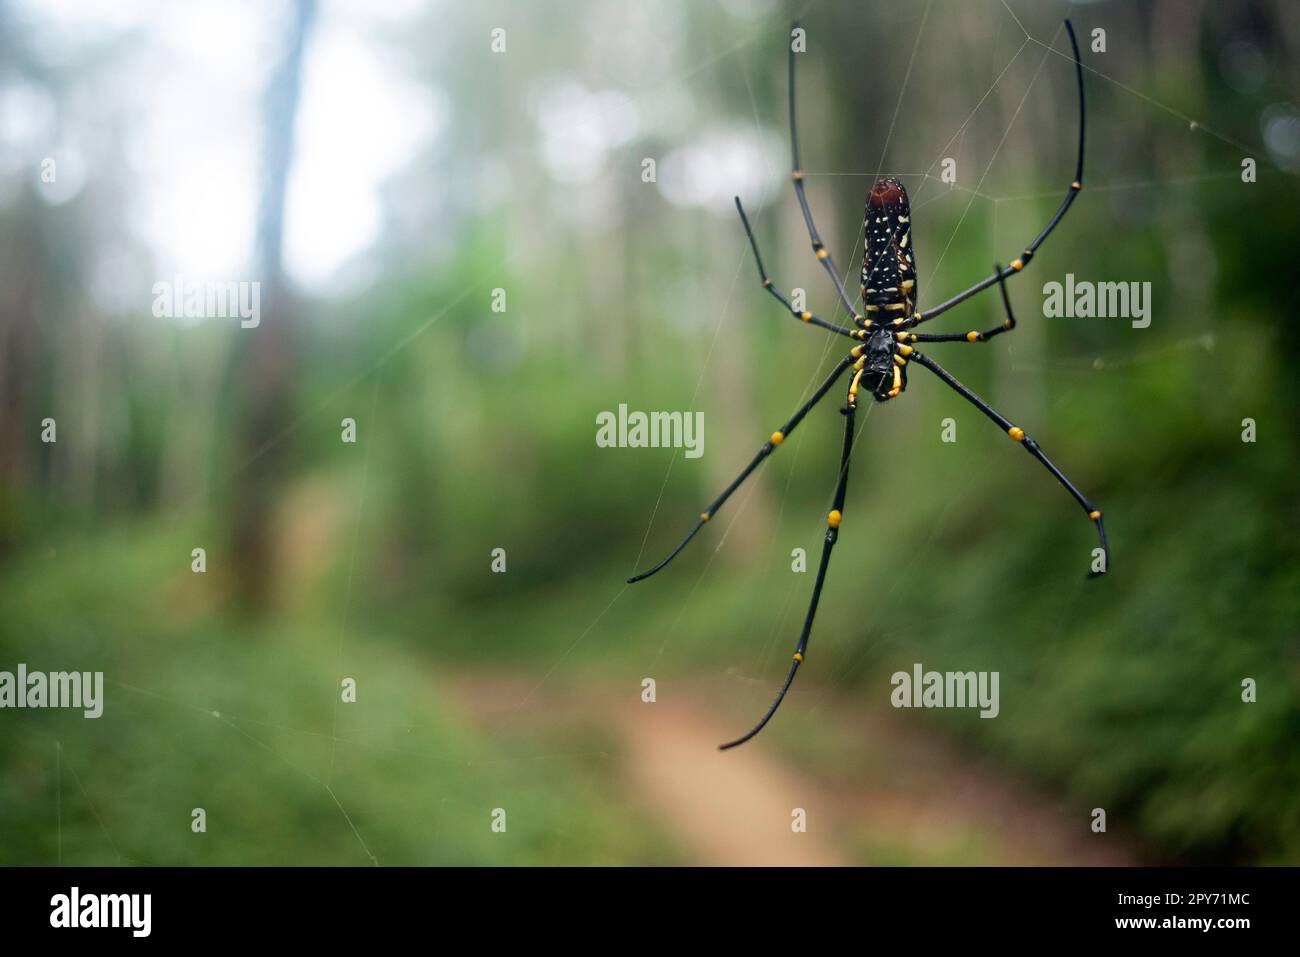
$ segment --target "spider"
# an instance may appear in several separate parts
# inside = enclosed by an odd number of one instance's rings
[[[1073,53],[1079,98],[1079,133],[1075,175],[1059,208],[1039,234],[1009,266],[995,265],[992,275],[929,310],[919,311],[914,248],[911,242],[911,215],[907,191],[893,176],[878,180],[867,195],[864,224],[865,244],[861,276],[862,314],[850,303],[831,254],[819,237],[805,193],[795,122],[795,52],[792,45],[789,60],[789,115],[794,189],[810,236],[813,253],[824,267],[854,323],[852,330],[821,319],[807,311],[797,310],[766,274],[750,224],[738,197],[734,200],[756,262],[761,285],[799,320],[860,342],[842,359],[811,397],[775,432],[733,482],[706,508],[685,538],[656,566],[627,580],[631,584],[654,575],[675,558],[754,470],[782,443],[847,370],[852,372],[845,408],[845,431],[838,479],[809,608],[786,677],[773,703],[751,731],[719,748],[725,750],[747,742],[765,727],[781,704],[803,662],[831,556],[842,522],[859,392],[865,388],[878,403],[893,400],[907,389],[907,369],[911,362],[923,366],[988,417],[1039,462],[1072,495],[1095,526],[1100,544],[1100,566],[1094,575],[1106,573],[1107,544],[1101,512],[1046,455],[1037,442],[913,345],[919,342],[986,342],[1017,327],[1005,280],[1022,271],[1071,206],[1082,188],[1085,121],[1083,72],[1072,24],[1065,21]],[[915,328],[996,284],[1007,316],[995,329],[952,334],[917,334]]]

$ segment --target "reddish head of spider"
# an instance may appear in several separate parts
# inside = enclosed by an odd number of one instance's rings
[[[876,209],[891,211],[898,211],[906,209],[908,205],[908,199],[906,191],[901,182],[891,177],[878,181],[872,188],[868,196],[867,202],[869,207]]]

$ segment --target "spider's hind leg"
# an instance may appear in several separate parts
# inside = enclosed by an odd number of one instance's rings
[[[802,321],[850,338],[861,339],[865,337],[865,332],[844,327],[826,321],[805,310],[798,310],[773,282],[767,274],[749,221],[738,195],[734,201],[754,257],[762,286],[794,316]],[[855,324],[860,326],[865,318],[851,309],[851,317]]]
[[[919,342],[939,342],[962,341],[973,343],[988,341],[998,335],[1015,329],[1017,324],[1011,304],[1002,267],[998,264],[994,264],[994,275],[998,283],[1006,317],[1001,324],[991,329],[982,331],[974,330],[964,333],[942,334],[920,334],[912,332],[900,334],[900,340],[910,343]]]
[[[805,174],[801,167],[796,120],[795,73],[795,48],[791,43],[788,65],[788,105],[790,128],[792,179],[794,188],[809,235],[813,253],[832,281],[841,302],[850,315],[856,315],[856,311],[846,291],[831,253],[819,235],[805,191]],[[797,20],[792,26],[792,31],[799,28]]]
[[[1023,271],[1039,248],[1059,224],[1071,207],[1083,187],[1084,154],[1086,124],[1083,67],[1080,58],[1077,40],[1071,23],[1067,18],[1065,25],[1070,42],[1075,70],[1079,110],[1079,119],[1075,173],[1063,199],[1049,222],[1010,265],[999,270],[996,278],[987,278],[926,311],[917,313],[910,325],[914,326],[932,319],[999,281]]]

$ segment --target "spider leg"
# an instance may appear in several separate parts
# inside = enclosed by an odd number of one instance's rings
[[[839,326],[821,319],[809,312],[796,310],[791,303],[766,274],[756,241],[739,197],[735,197],[735,203],[755,258],[762,286],[789,310],[792,315],[801,320],[850,338],[865,338],[858,335],[855,330]],[[854,312],[853,320],[857,321],[863,318]]]
[[[739,738],[719,746],[719,750],[726,750],[745,743],[761,731],[777,711],[792,683],[799,667],[803,661],[823,587],[832,551],[837,539],[845,501],[848,473],[854,437],[855,399],[851,396],[845,410],[845,434],[838,481],[832,507],[827,520],[828,527],[824,541],[818,570],[810,603],[800,637],[793,655],[789,670],[780,691],[763,716],[751,730]]]
[[[804,175],[800,162],[796,124],[795,67],[795,50],[791,42],[789,57],[789,109],[793,184],[810,237],[813,252],[830,277],[843,304],[850,315],[856,316],[857,312],[848,297],[829,249],[826,248],[817,231],[811,210],[805,194]],[[792,25],[792,31],[800,26],[797,22]]]
[[[918,342],[945,342],[949,341],[984,342],[1002,333],[1013,330],[1016,326],[1016,320],[1012,309],[1001,265],[994,264],[994,275],[998,283],[1006,315],[1005,321],[990,330],[982,331],[973,330],[967,333],[933,334],[901,333],[897,334],[900,341],[911,343]]]
[[[852,354],[841,359],[817,390],[761,448],[751,461],[699,517],[695,525],[680,542],[664,559],[647,571],[626,580],[628,584],[638,582],[657,573],[677,556],[745,480],[799,424],[810,410],[825,396],[835,382],[858,357]]]
[[[1102,555],[1102,570],[1089,576],[1096,577],[1107,572],[1109,560],[1107,541],[1101,511],[1084,495],[1075,486],[1047,456],[1033,439],[995,410],[933,360],[914,349],[909,358],[926,367],[964,398],[975,406],[1039,461],[1074,498],[1096,526]]]
[[[1067,19],[1065,23],[1073,52],[1076,74],[1079,102],[1079,133],[1075,176],[1056,212],[1039,234],[1009,266],[999,269],[995,276],[985,279],[937,306],[923,312],[917,312],[910,321],[911,326],[926,322],[998,282],[1023,270],[1041,245],[1062,219],[1073,203],[1082,188],[1085,133],[1085,108],[1083,74],[1078,45],[1071,22]]]

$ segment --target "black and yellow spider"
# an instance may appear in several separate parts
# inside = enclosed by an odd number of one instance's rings
[[[628,580],[630,584],[653,575],[674,559],[753,471],[786,438],[847,370],[853,370],[843,414],[846,418],[840,470],[811,600],[789,671],[776,698],[757,725],[741,738],[720,746],[723,750],[747,742],[765,726],[781,703],[803,661],[828,566],[843,516],[858,394],[864,388],[880,403],[898,397],[907,387],[907,367],[912,361],[926,368],[992,420],[1045,467],[1075,499],[1096,527],[1101,550],[1098,574],[1104,573],[1108,555],[1101,511],[1075,487],[1032,438],[913,345],[919,342],[985,342],[1016,327],[1004,280],[1022,271],[1073,203],[1082,186],[1085,130],[1083,72],[1073,28],[1067,19],[1065,24],[1073,51],[1079,98],[1079,136],[1075,176],[1053,218],[1008,267],[995,266],[993,275],[927,311],[917,311],[918,294],[908,195],[902,184],[892,177],[878,180],[867,195],[864,226],[865,245],[861,277],[863,314],[859,314],[848,298],[831,255],[819,237],[805,193],[795,124],[794,49],[789,58],[789,105],[794,189],[807,225],[814,254],[826,270],[856,328],[842,327],[795,308],[766,275],[749,222],[737,196],[736,205],[754,254],[763,287],[798,319],[861,342],[844,357],[810,398],[771,437],[741,473],[700,515],[697,523],[669,555],[651,569]],[[994,329],[954,334],[920,334],[912,330],[996,283],[999,287],[1007,318]]]

